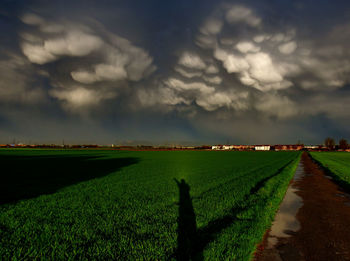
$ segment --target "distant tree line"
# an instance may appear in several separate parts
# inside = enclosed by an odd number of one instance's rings
[[[339,140],[339,145],[336,145],[336,143],[334,139],[330,137],[327,137],[324,142],[325,146],[330,150],[333,150],[337,148],[343,150],[349,149],[350,148],[348,143],[346,139],[343,138]]]

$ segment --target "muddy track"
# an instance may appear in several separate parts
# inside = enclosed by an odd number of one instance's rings
[[[266,233],[263,242],[258,248],[256,255],[256,260],[262,261],[285,260],[350,260],[350,196],[331,179],[322,168],[315,163],[311,158],[308,153],[304,152],[301,159],[301,163],[304,169],[304,175],[298,180],[293,181],[291,185],[299,191],[294,192],[302,198],[303,206],[297,211],[296,218],[299,224],[300,229],[296,231],[285,231],[288,237],[277,238],[277,242],[272,246],[268,244],[270,236],[270,232]]]

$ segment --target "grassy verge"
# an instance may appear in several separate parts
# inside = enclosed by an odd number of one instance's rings
[[[283,199],[291,179],[294,175],[295,171],[300,160],[300,155],[276,173],[272,177],[265,181],[263,186],[262,186],[253,193],[247,195],[246,199],[241,202],[239,209],[236,213],[231,213],[234,215],[233,219],[234,221],[230,229],[225,232],[225,235],[219,239],[223,241],[229,241],[232,243],[232,247],[236,250],[227,256],[224,250],[221,252],[213,249],[210,254],[208,260],[214,259],[216,258],[228,260],[248,260],[252,259],[257,246],[261,241],[266,231],[271,225],[279,206]],[[218,256],[217,253],[225,253],[221,256]],[[234,240],[230,237],[234,234]]]
[[[311,152],[310,154],[313,159],[327,171],[329,175],[333,177],[337,183],[348,190],[350,190],[350,153],[346,152]]]

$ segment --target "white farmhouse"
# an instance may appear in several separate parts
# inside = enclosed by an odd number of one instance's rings
[[[269,151],[270,149],[270,145],[257,145],[254,147],[256,151]]]
[[[234,149],[234,145],[213,145],[212,148],[212,150],[232,150]]]
[[[308,145],[304,146],[304,148],[309,149],[318,149],[319,147],[320,146],[312,145]]]

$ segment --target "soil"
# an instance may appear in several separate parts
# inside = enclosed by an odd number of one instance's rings
[[[290,237],[284,238],[278,238],[278,241],[273,248],[268,248],[268,244],[269,231],[265,234],[263,242],[258,248],[255,259],[259,261],[290,260],[311,260],[350,260],[350,195],[340,187],[329,177],[325,171],[312,160],[308,153],[304,152],[301,159],[304,166],[304,176],[292,184],[299,190],[295,193],[303,199],[303,205],[297,213],[296,218],[300,224],[300,230],[289,233]]]

